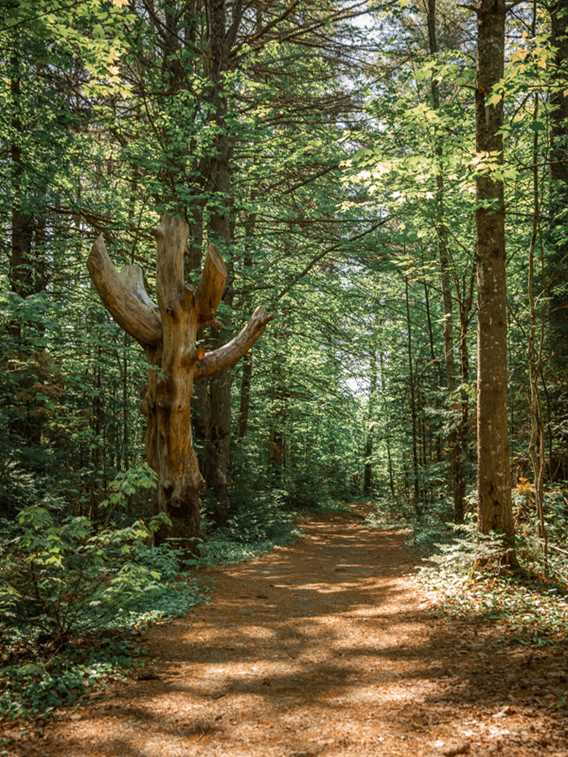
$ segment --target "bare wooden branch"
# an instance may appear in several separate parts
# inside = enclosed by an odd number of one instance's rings
[[[146,305],[154,311],[157,311],[157,307],[146,291],[144,281],[144,275],[141,266],[136,264],[132,264],[124,267],[118,274],[125,287],[131,291],[142,303]]]
[[[252,347],[261,335],[272,316],[259,306],[254,312],[250,320],[236,336],[226,344],[219,348],[208,353],[196,364],[195,378],[200,379],[209,377],[229,369]]]
[[[227,278],[227,270],[224,262],[214,245],[209,244],[207,253],[200,280],[197,293],[197,304],[200,325],[211,322],[213,319],[222,298]]]
[[[87,264],[92,282],[107,309],[118,324],[144,347],[157,345],[161,340],[162,332],[160,316],[145,290],[142,271],[138,266],[130,265],[120,272],[116,269],[107,252],[103,237],[100,235],[95,242],[88,259]]]

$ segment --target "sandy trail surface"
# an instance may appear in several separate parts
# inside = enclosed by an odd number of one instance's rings
[[[181,620],[153,627],[145,636],[152,659],[148,673],[113,687],[101,699],[61,713],[41,738],[28,744],[22,753],[37,755],[147,757],[194,755],[234,755],[308,757],[315,755],[568,755],[568,729],[554,698],[543,696],[543,681],[551,685],[547,675],[557,676],[562,687],[561,655],[512,646],[483,624],[443,619],[432,608],[413,580],[418,558],[404,546],[405,534],[369,529],[357,514],[318,516],[303,525],[303,537],[294,544],[247,563],[201,571],[202,577],[212,582],[212,599]]]

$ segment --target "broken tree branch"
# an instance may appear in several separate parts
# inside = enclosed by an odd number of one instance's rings
[[[95,242],[88,259],[87,264],[92,282],[109,312],[121,327],[144,347],[154,346],[160,342],[162,333],[161,321],[156,309],[145,290],[142,271],[137,265],[129,265],[119,273],[107,253],[103,237],[101,234]]]
[[[224,262],[214,245],[209,244],[205,261],[201,275],[196,298],[199,317],[199,324],[203,325],[212,321],[222,298],[227,278],[227,270]]]
[[[261,335],[272,316],[259,306],[254,312],[249,321],[237,335],[225,345],[208,353],[196,364],[195,379],[206,378],[229,369],[252,347]]]

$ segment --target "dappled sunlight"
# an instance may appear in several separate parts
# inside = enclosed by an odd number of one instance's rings
[[[518,680],[523,661],[487,648],[476,627],[458,623],[451,627],[436,620],[412,578],[416,558],[404,547],[400,534],[369,530],[329,518],[305,526],[302,541],[247,563],[222,569],[205,569],[203,574],[214,579],[212,603],[197,608],[189,617],[151,630],[147,638],[156,675],[148,680],[119,686],[112,697],[78,712],[78,719],[53,729],[44,754],[142,755],[398,754],[431,755],[435,741],[452,739],[466,727],[470,742],[482,734],[498,740],[516,738],[514,717],[492,720],[508,703],[507,688],[490,682]],[[536,713],[541,706],[535,701],[531,712]]]

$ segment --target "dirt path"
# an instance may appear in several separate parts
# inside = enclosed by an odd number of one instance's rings
[[[568,755],[560,721],[539,697],[538,677],[531,683],[531,662],[485,637],[483,627],[447,622],[435,617],[412,580],[416,559],[403,545],[403,535],[368,529],[356,518],[335,515],[307,523],[301,541],[246,564],[204,572],[215,580],[213,601],[194,610],[186,619],[156,627],[147,636],[156,677],[120,685],[105,699],[62,714],[32,753],[39,755],[145,757],[200,755],[262,756],[491,754],[516,755]]]

